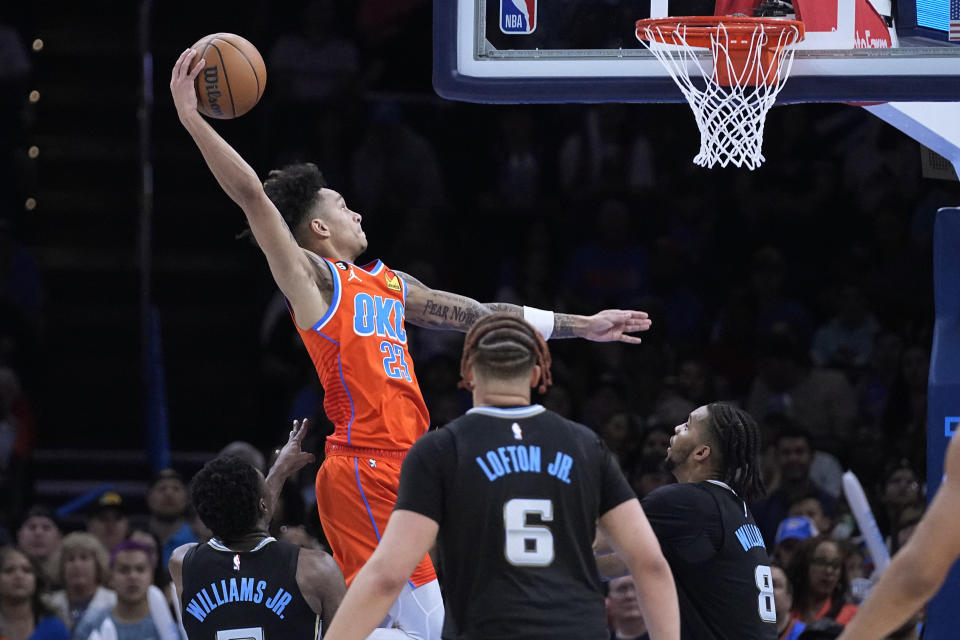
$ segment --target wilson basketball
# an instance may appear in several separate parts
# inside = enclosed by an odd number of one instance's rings
[[[266,71],[262,56],[253,44],[238,35],[227,33],[216,33],[203,37],[191,47],[197,52],[194,61],[204,58],[204,67],[196,77],[195,84],[199,111],[209,117],[219,119],[231,119],[243,115],[255,106],[263,94],[266,81]]]

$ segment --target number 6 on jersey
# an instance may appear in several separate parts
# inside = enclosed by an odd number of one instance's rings
[[[550,565],[554,558],[554,550],[553,535],[549,528],[543,525],[527,525],[527,514],[539,514],[543,522],[551,522],[553,518],[552,500],[516,498],[508,501],[504,504],[505,546],[505,557],[512,565],[519,566],[545,567]]]

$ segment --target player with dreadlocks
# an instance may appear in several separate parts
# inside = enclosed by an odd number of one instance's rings
[[[667,452],[665,466],[679,482],[657,489],[644,498],[642,505],[672,569],[679,597],[683,639],[704,640],[734,638],[745,640],[774,640],[777,634],[771,568],[762,537],[745,501],[761,498],[764,491],[758,459],[761,448],[757,425],[748,413],[726,404],[715,403],[698,408],[690,414],[686,422],[676,427]],[[598,562],[605,577],[611,578],[622,574],[625,570],[614,556],[601,556]]]
[[[591,546],[597,527],[615,544],[636,582],[651,639],[678,639],[680,626],[676,593],[668,566],[638,502],[606,446],[595,432],[531,402],[531,386],[543,392],[550,383],[550,355],[546,343],[531,325],[514,315],[494,314],[480,319],[466,335],[461,368],[461,385],[472,392],[474,406],[465,415],[418,440],[404,460],[397,504],[378,548],[354,580],[326,636],[326,640],[362,639],[383,617],[422,556],[435,542],[444,573],[443,590],[446,611],[442,638],[528,638],[534,640],[604,640],[608,637],[602,588]]]

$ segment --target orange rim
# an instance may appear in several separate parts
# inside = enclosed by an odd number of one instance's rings
[[[733,49],[748,48],[751,42],[751,36],[758,26],[762,26],[767,35],[770,48],[775,48],[778,40],[775,36],[785,31],[796,28],[798,35],[795,41],[790,44],[803,40],[805,35],[804,25],[801,21],[776,18],[755,18],[740,16],[687,16],[643,19],[636,22],[636,36],[642,40],[653,40],[666,44],[675,44],[667,39],[684,27],[684,39],[690,46],[710,48],[712,37],[720,32],[721,24],[728,35],[728,46]]]

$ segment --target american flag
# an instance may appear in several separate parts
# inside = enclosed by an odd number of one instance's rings
[[[960,0],[950,0],[949,41],[960,41]]]

